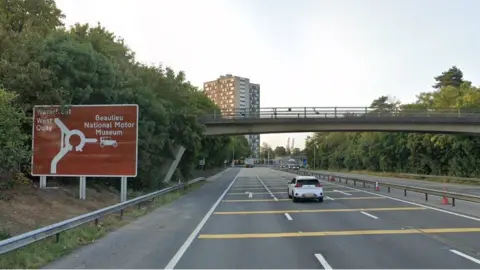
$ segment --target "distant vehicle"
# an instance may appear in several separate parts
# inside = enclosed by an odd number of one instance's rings
[[[300,166],[295,159],[289,159],[287,165],[288,167],[287,168],[291,170],[299,170],[300,168]]]
[[[252,158],[246,158],[245,161],[245,167],[248,168],[253,168],[254,164],[254,159]]]
[[[287,166],[289,167],[286,167],[290,170],[299,170],[300,168],[300,166],[296,164],[288,164]]]
[[[117,147],[118,145],[116,140],[112,140],[111,137],[100,137],[100,145],[103,149],[104,146],[110,146]]]
[[[319,201],[317,202],[323,202],[323,188],[320,182],[316,177],[312,176],[297,176],[292,180],[288,182],[288,190],[287,190],[289,198],[291,198],[294,203],[301,199],[314,199]]]

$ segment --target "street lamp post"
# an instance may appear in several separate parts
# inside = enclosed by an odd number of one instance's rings
[[[269,154],[269,148],[267,148],[267,165],[271,164],[270,163],[270,154],[269,156],[270,152]]]
[[[314,147],[314,167],[313,165],[314,169],[315,171],[316,169],[316,148],[317,148],[315,144]]]
[[[235,164],[235,143],[233,143],[232,146],[232,168]]]

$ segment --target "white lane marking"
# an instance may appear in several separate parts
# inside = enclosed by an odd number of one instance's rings
[[[326,260],[321,254],[314,254],[317,259],[320,263],[324,269],[329,270],[333,269],[332,268]]]
[[[480,264],[480,260],[468,255],[456,250],[452,249],[450,251],[458,255],[474,262],[478,264]]]
[[[268,187],[267,187],[260,177],[258,175],[256,176],[257,178],[261,183],[267,191],[275,201],[279,201],[278,200]]]
[[[326,199],[334,201],[335,199],[332,198],[328,196],[325,196]]]
[[[350,196],[353,194],[348,193],[338,190],[334,189],[333,191],[336,192],[346,195]]]
[[[209,218],[213,213],[225,196],[237,179],[238,176],[240,172],[239,171],[233,180],[221,195],[197,226],[184,243],[170,261],[165,268],[166,269],[174,269],[174,268],[182,257],[186,251],[190,246],[201,230]]]
[[[362,211],[361,212],[361,213],[374,219],[378,219],[379,218],[375,216],[366,212]]]
[[[440,212],[464,218],[476,221],[480,221],[480,218],[475,218],[477,217],[470,216],[463,214],[457,213],[442,209],[437,208],[424,204],[417,203],[389,196],[377,193],[375,193],[367,191],[352,187],[352,189],[359,191],[361,191],[365,193],[377,196],[387,198],[392,200],[401,202],[409,204]],[[337,184],[331,184],[341,187],[345,187],[345,186]]]
[[[247,197],[252,198],[253,198],[253,193],[251,192],[249,192],[249,196]]]
[[[284,213],[285,217],[286,215],[287,220],[292,220],[292,218],[288,213]]]

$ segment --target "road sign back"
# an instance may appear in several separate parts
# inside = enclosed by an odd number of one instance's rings
[[[32,176],[80,176],[103,177],[120,177],[124,176],[133,177],[137,176],[138,128],[138,105],[74,105],[64,108],[57,106],[34,106],[32,152]]]

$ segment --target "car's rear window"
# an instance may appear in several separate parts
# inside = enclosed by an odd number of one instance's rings
[[[319,184],[319,181],[316,179],[310,179],[306,180],[297,180],[297,183],[304,185],[315,185]]]

